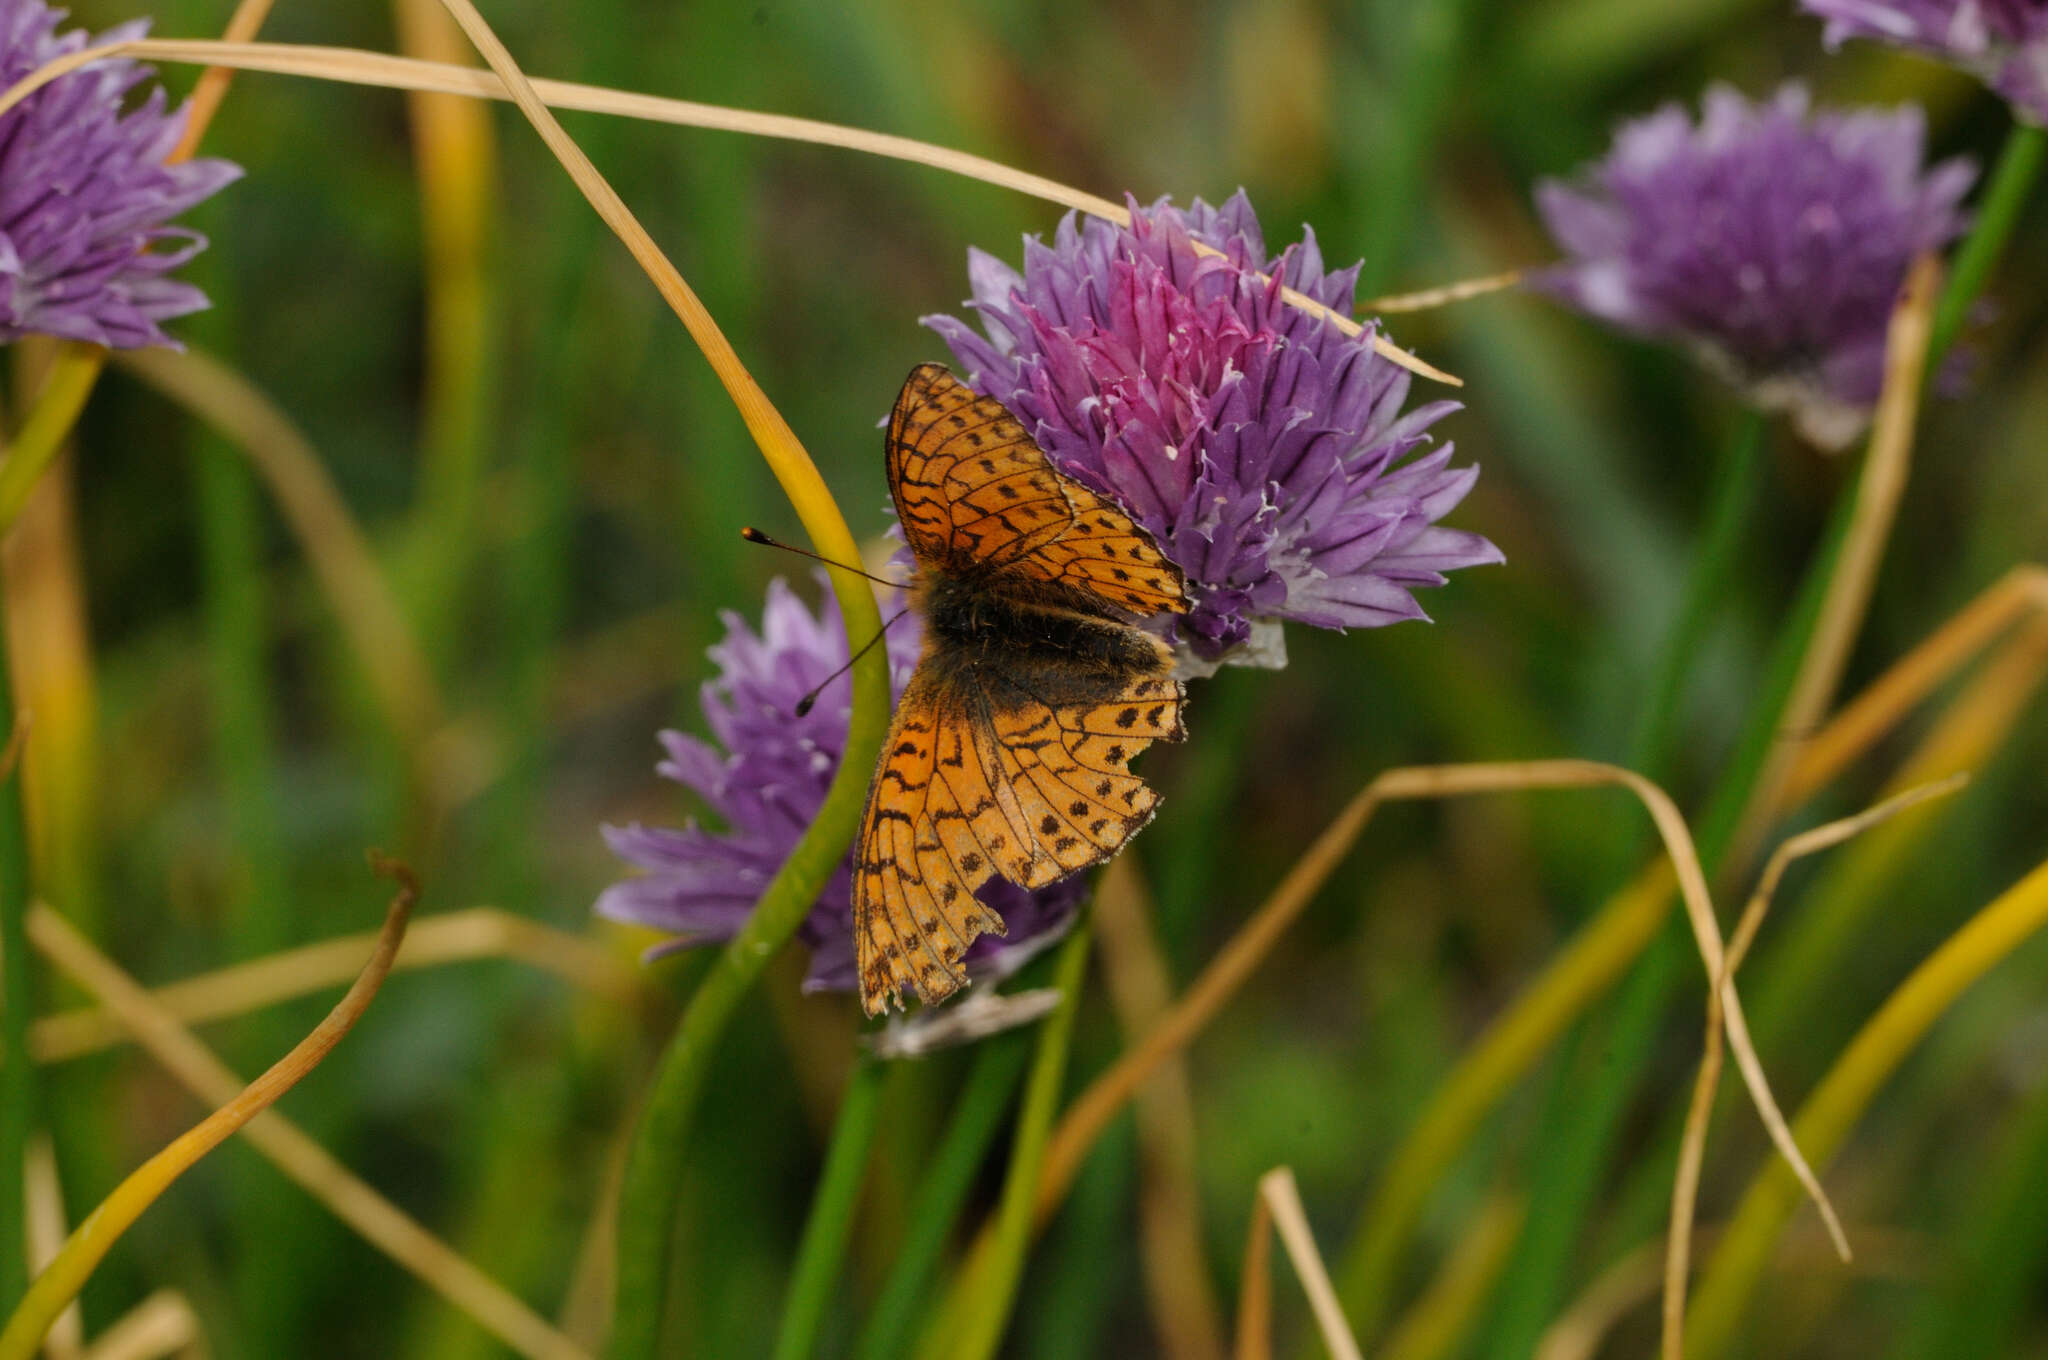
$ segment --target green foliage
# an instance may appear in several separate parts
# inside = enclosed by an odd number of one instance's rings
[[[658,726],[700,727],[694,699],[721,609],[756,615],[766,579],[793,568],[739,542],[743,523],[787,532],[794,518],[688,338],[521,122],[497,110],[485,347],[452,379],[424,366],[421,199],[399,95],[264,76],[238,80],[207,143],[251,173],[196,214],[224,321],[172,327],[255,381],[306,431],[424,639],[447,720],[430,765],[454,792],[434,814],[289,526],[225,441],[119,370],[100,381],[77,434],[74,620],[88,629],[94,938],[151,985],[372,925],[361,848],[404,845],[428,887],[422,916],[483,903],[596,941],[628,970],[651,939],[591,920],[590,901],[620,872],[597,827],[695,812],[653,770]],[[1404,291],[1545,259],[1528,189],[1602,147],[1613,121],[1724,78],[1753,93],[1790,71],[1841,101],[1925,98],[1936,152],[1999,157],[2006,114],[1966,80],[1873,48],[1826,55],[1815,22],[1737,0],[1391,4],[701,6],[594,0],[488,12],[531,73],[841,121],[969,149],[1098,193],[1221,197],[1244,184],[1276,239],[1307,219],[1332,261],[1365,254],[1372,288]],[[1677,354],[1626,341],[1514,291],[1391,320],[1398,341],[1470,380],[1440,431],[1485,472],[1452,522],[1492,536],[1509,559],[1426,597],[1435,625],[1290,638],[1290,669],[1195,686],[1188,744],[1145,757],[1163,812],[1138,843],[1176,991],[1217,951],[1348,796],[1385,767],[1432,760],[1644,756],[1697,825],[1754,716],[1775,639],[1855,466],[1748,423],[1723,389]],[[1190,1057],[1212,1288],[1231,1298],[1257,1171],[1292,1160],[1329,1257],[1447,1069],[1636,866],[1642,814],[1621,797],[1537,794],[1391,809]],[[282,1108],[353,1169],[539,1312],[583,1338],[609,1301],[593,1224],[662,1045],[707,971],[695,960],[648,965],[643,1009],[505,958],[396,974],[355,1035]],[[1019,232],[1052,229],[1052,208],[981,184],[838,151],[577,115],[567,124],[683,270],[813,454],[857,534],[883,525],[879,418],[910,364],[943,352],[916,317],[958,307],[970,244],[1013,258]],[[1803,1264],[1765,1280],[1750,1325],[1810,1356],[2032,1355],[2048,1325],[2042,1240],[2048,1142],[2039,1039],[2048,954],[2010,959],[1956,1079],[1885,1093],[1827,1177],[1852,1224],[1915,1230],[1924,1272],[1903,1281]],[[1691,949],[1660,945],[1504,1106],[1430,1194],[1390,1306],[1396,1317],[1477,1223],[1489,1187],[1531,1194],[1528,1223],[1466,1338],[1467,1354],[1518,1358],[1607,1267],[1661,1236],[1673,1138],[1697,1058],[1703,985]],[[786,956],[731,1010],[683,1157],[664,1355],[769,1354],[848,1073],[856,1002],[801,996]],[[163,1286],[182,1292],[221,1355],[495,1355],[498,1343],[238,1146],[145,1216],[84,1296],[91,1334]],[[1762,1057],[1789,1111],[1915,963],[2042,856],[2048,719],[2037,703],[1958,808],[1935,808],[1908,865],[1796,871],[1757,947]],[[1927,410],[1903,512],[1846,685],[1853,692],[2048,538],[2048,207],[2037,185],[1995,270],[1970,393]],[[879,1357],[920,1334],[975,1228],[1007,1201],[1003,1125],[1027,1055],[1017,1037],[898,1082],[860,1068],[866,1191],[813,1232],[851,1233],[837,1280],[804,1283],[819,1355]],[[1009,1354],[1145,1354],[1155,1348],[1136,1226],[1147,1166],[1125,1122],[1094,1149],[1070,1204],[1024,1260]],[[72,1219],[201,1112],[144,1059],[92,1056],[36,1071]],[[1724,1219],[1768,1153],[1745,1107],[1725,1101],[1708,1146],[1701,1219]],[[326,1007],[323,995],[208,1024],[201,1035],[253,1074]],[[388,48],[380,8],[281,5],[275,37]],[[1751,509],[1737,539],[1714,533],[1710,598],[1687,608],[1687,575],[1732,445]],[[1125,1039],[1091,976],[1073,1022],[1071,1096]],[[1854,930],[1788,976],[1776,947],[1848,881]],[[1821,795],[1827,815],[1872,803],[1924,717]],[[217,33],[227,5],[178,0],[157,12],[162,35]],[[1282,1333],[1310,1334],[1285,1266],[1274,1280]],[[1655,1308],[1626,1317],[1609,1354],[1646,1352]],[[0,814],[0,894],[24,887]],[[11,1086],[0,1152],[13,1156],[24,1106]],[[98,29],[135,12],[93,0],[76,17]],[[438,410],[446,449],[429,472],[422,425]],[[1690,664],[1658,673],[1682,614]],[[19,1292],[12,1244],[0,1244],[0,1300]],[[25,985],[7,902],[8,994]],[[44,975],[31,993],[64,1007],[82,998]]]

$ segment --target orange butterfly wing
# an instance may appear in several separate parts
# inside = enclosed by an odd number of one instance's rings
[[[1024,888],[1037,889],[1114,855],[1152,816],[1159,796],[1126,767],[1155,740],[1182,737],[1180,684],[1162,673],[1133,678],[1109,699],[1061,703],[1052,676],[986,671],[986,688],[942,681],[922,666],[899,702],[869,801],[854,865],[855,932],[863,1005],[875,1015],[908,994],[936,1004],[966,984],[963,954],[979,934],[1005,934],[1004,923],[973,892],[996,874]]]
[[[1020,423],[997,401],[976,394],[940,364],[923,364],[912,371],[894,409],[888,430],[886,472],[904,534],[920,564],[949,569],[990,568],[1073,587],[1106,607],[1143,616],[1188,611],[1183,575],[1124,511],[1053,467]]]
[[[1131,634],[1152,658],[1116,680],[1024,647],[986,648],[933,665],[934,640],[896,708],[857,844],[854,871],[855,932],[863,1005],[872,1016],[911,994],[932,1005],[966,985],[965,952],[982,933],[1005,934],[1002,918],[974,896],[995,875],[1034,890],[1112,856],[1150,819],[1159,798],[1127,765],[1155,740],[1180,740],[1182,692],[1165,646],[1120,622],[1123,616],[1187,611],[1184,577],[1126,513],[1055,469],[1001,403],[977,396],[940,365],[913,369],[892,415],[886,444],[888,479],[906,538],[923,570],[979,579],[997,591],[1008,581],[1054,583],[1065,607]]]

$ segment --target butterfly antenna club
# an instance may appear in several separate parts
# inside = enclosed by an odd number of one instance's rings
[[[903,588],[904,583],[875,575],[859,567],[822,556],[809,550],[783,542],[754,527],[748,526],[740,530],[741,537],[748,542],[781,550],[848,571],[880,584],[899,589]]]

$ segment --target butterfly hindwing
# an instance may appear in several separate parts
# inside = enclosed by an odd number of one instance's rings
[[[925,364],[912,371],[898,400],[888,431],[886,471],[905,536],[920,564],[953,570],[994,569],[1070,587],[1101,607],[1140,616],[1187,611],[1184,577],[1124,511],[1053,467],[1022,425],[997,400],[977,395],[941,365]]]
[[[888,478],[905,536],[917,560],[927,624],[924,655],[897,706],[854,853],[854,925],[863,1004],[871,1016],[910,995],[932,1005],[966,985],[965,953],[981,933],[1005,933],[1005,923],[975,893],[994,876],[1034,891],[1112,856],[1151,818],[1159,796],[1127,767],[1152,741],[1180,739],[1182,693],[1166,647],[1127,619],[1189,609],[1182,575],[1123,511],[1056,469],[1000,403],[976,395],[938,364],[913,370],[891,418],[886,445]]]
[[[978,901],[973,892],[995,874],[1029,873],[1037,852],[1017,800],[986,746],[987,726],[971,697],[941,682],[928,664],[916,671],[897,707],[857,844],[854,890],[856,944],[864,1007],[874,1015],[905,993],[932,1004],[950,995],[966,982],[962,955],[980,933],[1005,933],[1001,916]]]
[[[1155,740],[1180,739],[1181,685],[1163,673],[1141,676],[1107,692],[1098,680],[1078,684],[1045,667],[1020,672],[996,666],[942,669],[921,665],[899,703],[862,827],[855,867],[855,932],[864,1006],[876,1015],[898,996],[911,993],[931,1005],[965,985],[964,952],[981,933],[1004,933],[1002,918],[975,897],[973,891],[997,875],[1027,889],[1038,889],[1114,855],[1150,818],[1159,798],[1127,765]]]

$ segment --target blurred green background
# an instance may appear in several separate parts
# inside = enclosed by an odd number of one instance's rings
[[[370,844],[412,857],[436,912],[486,904],[596,941],[639,1003],[506,959],[397,973],[356,1033],[280,1107],[368,1181],[573,1335],[603,1301],[590,1230],[650,1063],[703,961],[635,962],[647,939],[590,920],[590,902],[619,873],[597,826],[694,812],[653,770],[659,726],[692,728],[720,609],[757,616],[765,580],[791,566],[739,542],[742,523],[791,533],[795,520],[689,339],[522,122],[502,107],[440,185],[479,174],[480,231],[422,229],[423,157],[402,95],[244,75],[207,140],[250,174],[193,216],[214,244],[191,271],[217,308],[173,328],[265,391],[308,435],[396,591],[440,696],[425,757],[390,722],[299,544],[238,451],[118,369],[89,405],[64,482],[8,547],[17,683],[39,720],[32,782],[42,891],[133,974],[151,985],[374,925],[384,891],[361,868]],[[1603,151],[1614,121],[1725,80],[1754,95],[1797,75],[1828,101],[1924,102],[1936,153],[1996,154],[2008,115],[1968,77],[1864,44],[1826,55],[1815,21],[1751,0],[1260,3],[517,4],[485,9],[530,73],[852,123],[975,151],[1098,193],[1219,199],[1245,186],[1276,249],[1312,222],[1332,263],[1365,257],[1362,297],[1544,261],[1529,188]],[[1395,337],[1469,381],[1439,432],[1485,472],[1451,522],[1493,537],[1509,559],[1424,597],[1437,622],[1341,636],[1293,630],[1285,673],[1227,673],[1194,689],[1188,745],[1146,759],[1166,807],[1136,847],[1176,988],[1209,958],[1359,785],[1405,762],[1625,756],[1736,402],[1686,362],[1510,292],[1394,321]],[[1642,812],[1619,793],[1553,793],[1388,809],[1242,997],[1190,1049],[1203,1260],[1228,1316],[1257,1175],[1289,1163],[1333,1260],[1396,1147],[1450,1067],[1648,849]],[[916,318],[960,305],[970,243],[1007,257],[1058,213],[1007,191],[838,151],[567,114],[564,121],[695,285],[820,464],[858,534],[883,525],[878,420],[910,365],[944,353]],[[1741,1354],[2048,1356],[2048,945],[2035,941],[1972,990],[1883,1094],[1826,1179],[1881,1270],[1831,1266],[1803,1208],[1786,1268],[1767,1279]],[[1610,1264],[1663,1233],[1670,1139],[1699,1051],[1701,975],[1675,933],[1660,954],[1677,992],[1624,982],[1513,1093],[1430,1199],[1397,1296],[1411,1301],[1495,1206],[1531,1203],[1441,1355],[1521,1357]],[[161,1286],[185,1295],[217,1356],[488,1357],[502,1347],[236,1141],[181,1181],[113,1254],[83,1298],[93,1332]],[[2048,720],[2036,710],[1901,854],[1796,871],[1746,978],[1764,1061],[1791,1109],[1911,967],[2042,855]],[[798,959],[781,959],[732,1029],[688,1158],[674,1354],[764,1355],[852,1042],[852,999],[797,997]],[[2048,538],[2048,268],[2037,201],[1998,279],[1974,393],[1931,410],[1847,688],[1850,693]],[[1854,458],[1821,455],[1772,427],[1764,509],[1689,691],[1673,793],[1694,812],[1727,755],[1770,641]],[[1044,1357],[1157,1353],[1133,1230],[1144,1177],[1128,1113],[1100,1145],[1028,1270],[1007,1354]],[[45,1072],[72,1221],[199,1110],[149,1058],[123,1046]],[[825,1353],[846,1354],[967,1059],[956,1052],[891,1073],[881,1143]],[[400,39],[391,9],[282,2],[265,37],[390,50]],[[1768,1153],[1752,1114],[1727,1100],[1710,1141],[1701,1219],[1722,1220]],[[255,1073],[325,1012],[331,992],[204,1027],[239,1072]],[[1844,949],[1798,961],[1781,946],[1828,892],[1860,911]],[[1817,805],[1831,815],[1870,803],[1925,720],[1857,764]],[[1080,1013],[1075,1081],[1123,1044],[1097,977]],[[227,19],[221,0],[163,0],[158,34],[212,36]],[[1645,1354],[1656,1314],[1646,1294],[1604,1353]],[[1308,1332],[1286,1267],[1274,1281],[1283,1339]],[[1581,1096],[1636,1050],[1643,1068],[1595,1110]],[[82,0],[74,19],[98,30],[138,11]],[[81,1000],[45,972],[51,1008]]]

